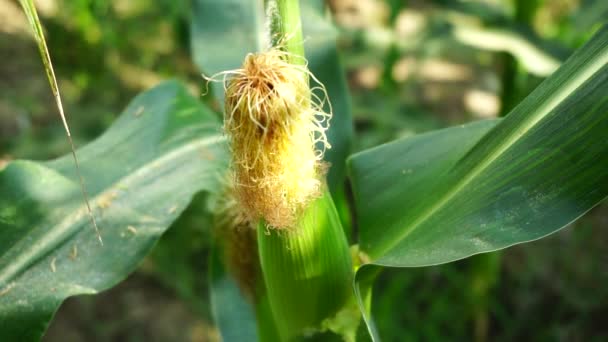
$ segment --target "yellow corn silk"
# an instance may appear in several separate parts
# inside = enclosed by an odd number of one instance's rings
[[[270,228],[285,229],[293,227],[298,216],[310,201],[320,196],[322,184],[320,179],[323,175],[322,157],[325,149],[329,147],[325,134],[332,113],[323,113],[322,107],[326,96],[320,98],[312,91],[317,88],[325,95],[325,89],[321,86],[311,89],[309,85],[309,78],[315,80],[305,65],[298,66],[286,62],[288,54],[276,48],[263,53],[247,55],[242,69],[230,71],[226,89],[224,128],[229,138],[232,154],[236,196],[248,218],[254,223],[263,218]],[[316,149],[317,142],[321,149]]]

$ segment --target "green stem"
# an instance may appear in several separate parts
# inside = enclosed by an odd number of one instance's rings
[[[302,26],[301,22],[299,0],[275,0],[277,12],[271,26],[273,44],[275,47],[278,45],[287,52],[291,53],[287,60],[292,64],[297,65],[305,65]]]
[[[501,100],[502,106],[500,116],[504,118],[525,96],[525,84],[527,76],[525,71],[517,60],[510,54],[504,53],[502,58],[504,65],[502,76],[502,91]],[[514,0],[514,18],[517,23],[526,26],[531,26],[540,4],[539,0]]]

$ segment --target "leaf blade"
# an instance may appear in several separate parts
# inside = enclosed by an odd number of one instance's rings
[[[169,82],[144,93],[135,99],[119,119],[102,137],[81,149],[83,174],[91,181],[92,204],[107,242],[103,247],[96,243],[96,239],[86,228],[86,210],[79,197],[69,156],[43,163],[20,161],[10,163],[0,174],[0,289],[8,289],[0,298],[0,337],[7,340],[38,340],[57,307],[67,296],[96,293],[119,282],[137,266],[159,237],[184,209],[194,194],[200,190],[213,191],[218,187],[227,162],[225,145],[218,123],[213,114],[187,93],[184,87],[174,82]]]
[[[602,91],[608,83],[608,27],[604,27],[585,47],[574,54],[562,67],[527,98],[503,121],[466,152],[458,162],[450,166],[434,180],[425,180],[427,190],[418,203],[413,202],[401,187],[383,196],[374,194],[371,186],[361,185],[365,174],[371,171],[364,165],[374,158],[371,152],[356,155],[350,160],[354,182],[359,184],[358,207],[362,225],[361,244],[374,263],[389,266],[426,266],[452,261],[478,253],[495,250],[539,238],[562,227],[594,206],[608,194],[608,175],[603,169],[608,151],[608,144],[601,135],[607,126],[606,96]],[[375,233],[370,217],[377,215],[363,205],[360,199],[367,198],[376,203],[371,205],[376,211],[382,202],[389,211],[403,210],[399,205],[392,205],[387,198],[392,196],[391,201],[412,203],[402,217],[389,217],[379,224],[387,227],[385,234]],[[564,213],[554,213],[561,219],[542,222],[530,218],[547,217],[541,212],[560,205]],[[416,148],[416,141],[401,141],[402,149],[413,158],[408,149]],[[589,182],[577,182],[576,172],[586,172]],[[581,164],[569,163],[575,156],[580,156]],[[579,203],[564,204],[571,196]],[[568,184],[567,191],[557,191],[562,184]],[[566,183],[552,184],[549,180],[553,178]],[[395,173],[381,177],[397,179]],[[580,187],[580,192],[571,185],[575,183]],[[375,152],[377,159],[380,153],[378,148]],[[546,179],[534,173],[539,171]],[[592,160],[599,157],[600,164]],[[532,220],[538,225],[532,227]]]
[[[259,340],[255,316],[255,309],[240,290],[237,280],[230,274],[221,261],[219,246],[215,246],[212,251],[209,273],[211,305],[213,316],[223,340],[228,341],[254,341]]]

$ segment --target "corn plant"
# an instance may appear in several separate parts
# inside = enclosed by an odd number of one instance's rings
[[[0,171],[0,340],[26,341],[39,339],[63,300],[71,296],[97,293],[114,286],[133,271],[159,238],[199,191],[209,192],[209,209],[215,217],[215,242],[209,273],[213,314],[224,341],[285,341],[307,339],[381,340],[370,313],[373,281],[383,267],[422,267],[446,263],[541,238],[568,225],[603,200],[608,193],[608,26],[603,27],[503,119],[486,120],[402,139],[351,155],[353,132],[347,89],[337,56],[336,33],[327,16],[323,1],[195,0],[192,15],[192,56],[209,83],[209,91],[222,109],[223,124],[215,111],[194,98],[178,81],[165,82],[137,96],[102,136],[68,156],[45,162],[15,160]],[[49,75],[52,69],[34,6],[26,0],[21,1],[32,23]],[[57,100],[60,91],[49,76]],[[92,217],[100,235],[91,230]],[[72,162],[78,155],[78,169]]]

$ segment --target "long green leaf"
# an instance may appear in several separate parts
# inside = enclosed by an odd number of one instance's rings
[[[376,185],[371,201],[359,200],[360,192],[355,188],[359,224],[363,224],[361,234],[368,234],[361,237],[360,246],[363,251],[370,250],[369,237],[370,231],[374,231],[376,235],[382,235],[386,233],[383,219],[392,214],[387,210],[392,210],[397,215],[406,213],[406,208],[415,207],[422,197],[428,195],[428,185],[432,184],[464,156],[470,148],[499,122],[499,120],[485,120],[463,126],[450,128],[418,135],[411,138],[378,147],[372,151],[382,151],[381,157],[368,160],[366,164],[367,172],[364,177],[357,178],[353,185],[357,187],[359,183],[369,190],[368,197],[373,190],[365,184]],[[354,286],[355,293],[370,335],[373,341],[380,341],[379,336],[369,312],[365,307],[366,292],[369,292],[376,274],[380,271],[376,265],[364,265],[356,271]],[[392,207],[383,207],[390,198],[396,195],[389,192],[397,186],[403,192]],[[368,217],[363,222],[361,214],[370,214],[375,209],[377,215]],[[353,170],[353,160],[351,160],[351,173]],[[376,259],[371,259],[372,264],[376,264]],[[392,174],[393,178],[383,176]],[[392,196],[385,199],[381,196]],[[395,209],[398,204],[399,208]]]
[[[39,339],[56,309],[66,297],[81,294],[92,294],[113,286],[133,271],[159,237],[185,208],[194,194],[200,190],[216,191],[227,163],[225,146],[220,127],[212,112],[205,108],[180,85],[173,81],[143,93],[132,102],[109,130],[95,141],[79,150],[83,175],[89,180],[92,207],[105,241],[104,247],[98,244],[95,236],[87,227],[86,209],[78,192],[78,184],[69,155],[50,162],[14,161],[0,173],[0,341],[27,341]]]
[[[435,265],[537,239],[557,231],[582,215],[608,196],[608,92],[608,26],[604,26],[590,41],[570,58],[502,121],[485,121],[426,134],[398,141],[356,154],[349,161],[359,227],[361,249],[369,256],[369,262],[356,273],[355,288],[359,289],[363,270],[378,266],[411,267]],[[369,330],[374,340],[379,340],[371,324]]]
[[[473,139],[452,141],[452,146],[441,147],[443,138],[459,128],[400,141],[357,154],[350,161],[361,234],[361,248],[370,256],[373,263],[390,266],[422,266],[442,263],[536,239],[560,229],[593,207],[608,194],[608,92],[608,25],[569,59],[564,65],[529,96],[503,121],[477,142]],[[438,156],[434,149],[448,148]],[[471,141],[477,143],[469,150]]]

